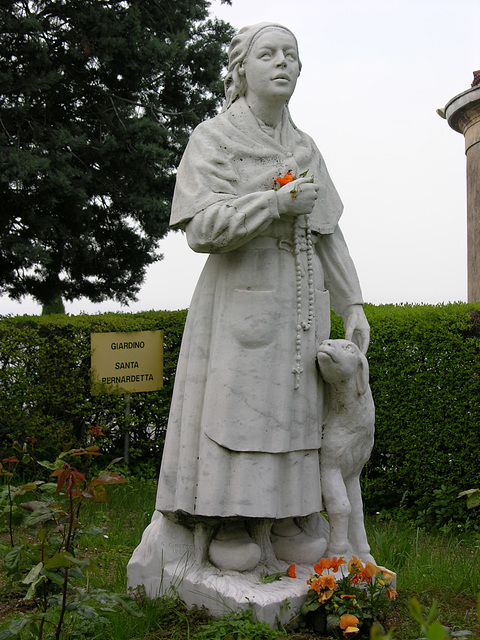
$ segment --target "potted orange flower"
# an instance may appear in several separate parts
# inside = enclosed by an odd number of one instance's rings
[[[394,575],[370,562],[364,563],[354,556],[348,563],[342,558],[322,558],[314,567],[314,572],[307,581],[309,590],[307,599],[300,611],[308,626],[312,627],[319,633],[328,633],[340,638],[368,638],[370,628],[374,621],[383,620],[385,606],[396,597],[396,591],[391,585]]]

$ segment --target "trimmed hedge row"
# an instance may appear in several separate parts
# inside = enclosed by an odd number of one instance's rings
[[[480,303],[443,305],[403,305],[365,306],[372,330],[372,337],[368,355],[370,364],[370,382],[376,406],[376,445],[363,477],[366,509],[373,511],[417,513],[431,506],[435,491],[443,484],[452,492],[480,485]],[[186,312],[151,312],[139,314],[115,314],[88,316],[4,317],[0,320],[0,446],[7,456],[12,440],[24,441],[28,435],[37,438],[38,456],[52,457],[60,448],[87,443],[90,425],[105,427],[103,447],[112,456],[123,455],[125,403],[122,396],[90,396],[90,332],[121,332],[162,329],[164,333],[164,388],[158,392],[132,394],[130,409],[130,454],[132,466],[149,459],[157,468],[160,463],[174,377]],[[332,315],[332,337],[343,337],[342,322]]]
[[[162,329],[164,336],[164,387],[157,392],[131,394],[129,427],[130,437],[130,459],[132,464],[152,458],[159,467],[167,423],[176,365],[187,311],[132,314],[81,315],[76,317],[66,315],[5,317],[0,320],[0,447],[7,448],[15,439],[23,443],[28,436],[36,437],[37,457],[52,458],[59,450],[87,443],[90,426],[102,427],[104,433],[102,448],[113,457],[124,455],[125,416],[125,396],[110,395],[90,396],[90,333],[125,332]]]
[[[384,510],[399,514],[405,509],[410,516],[426,511],[442,499],[438,490],[444,485],[443,493],[455,497],[460,490],[480,486],[480,304],[404,305],[367,306],[365,310],[372,329],[371,342],[368,353],[370,368],[370,383],[376,407],[376,438],[374,450],[363,474],[365,505],[368,511],[378,512]],[[456,509],[455,504],[445,509],[445,524]],[[441,514],[433,514],[429,521],[442,522]],[[335,322],[335,337],[341,337],[340,325]]]

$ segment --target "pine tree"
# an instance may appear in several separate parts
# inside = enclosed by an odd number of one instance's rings
[[[112,298],[123,303],[136,298],[148,265],[161,258],[158,241],[167,233],[175,170],[193,126],[216,113],[223,92],[220,77],[226,60],[225,45],[232,37],[232,27],[221,21],[208,19],[208,0],[0,0],[0,291],[17,300],[30,294],[45,307],[84,296],[94,302]]]

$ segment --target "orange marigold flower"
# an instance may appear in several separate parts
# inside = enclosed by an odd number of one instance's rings
[[[386,592],[387,598],[391,600],[395,600],[397,595],[397,592],[395,588],[391,587],[386,590]]]
[[[381,571],[380,568],[373,564],[372,562],[368,561],[365,566],[364,572],[366,577],[371,578],[378,574]]]
[[[322,574],[324,570],[328,570],[332,567],[331,560],[328,558],[321,558],[319,562],[320,563],[315,564],[314,566],[314,570],[316,574],[320,575]]]
[[[14,456],[10,456],[10,457],[2,459],[2,462],[9,463],[17,463],[20,461]]]
[[[352,614],[345,614],[340,617],[340,627],[341,629],[345,629],[350,626],[354,626],[359,624],[359,619],[355,616]]]
[[[318,594],[319,586],[319,577],[313,576],[312,575],[308,581],[307,579],[307,583],[309,586],[309,590],[313,590],[317,592]]]
[[[381,569],[382,572],[384,577],[383,578],[384,582],[387,582],[385,583],[391,582],[394,578],[394,574],[389,571],[385,569]]]
[[[338,571],[340,566],[347,563],[344,559],[343,557],[338,558],[334,556],[331,560],[331,567],[334,572]]]
[[[355,571],[356,573],[360,573],[363,569],[364,568],[360,559],[359,559],[354,555],[352,555],[352,557],[348,564],[348,571],[350,572]]]
[[[295,564],[292,564],[288,567],[287,572],[287,576],[291,578],[296,578],[295,567],[296,569]]]
[[[323,584],[329,588],[334,589],[336,589],[336,581],[334,576],[329,574],[320,577],[322,584]]]
[[[359,581],[361,582],[365,580],[365,576],[364,567],[360,559],[358,559],[354,554],[348,564],[348,570],[350,574],[353,574],[350,579],[350,583],[354,585],[358,585]],[[367,580],[368,583],[371,580]]]
[[[283,177],[278,177],[275,179],[278,184],[283,187],[296,179],[291,172],[287,172]]]
[[[345,614],[340,617],[340,627],[343,631],[343,635],[347,638],[349,634],[353,633],[355,634],[359,632],[359,626],[358,628],[359,621],[357,617],[351,614]]]
[[[330,599],[337,587],[336,581],[333,575],[327,574],[318,578],[318,589],[316,589],[318,593],[318,599],[320,603],[323,603]]]

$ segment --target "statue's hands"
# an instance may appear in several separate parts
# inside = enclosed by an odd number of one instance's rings
[[[277,196],[278,208],[280,215],[298,216],[298,215],[311,213],[316,200],[319,187],[316,183],[312,183],[310,178],[299,178],[281,187],[275,192]]]
[[[366,354],[369,345],[370,337],[370,327],[365,315],[362,305],[350,305],[343,314],[343,319],[345,331],[345,339],[350,340],[356,344],[364,355]]]

